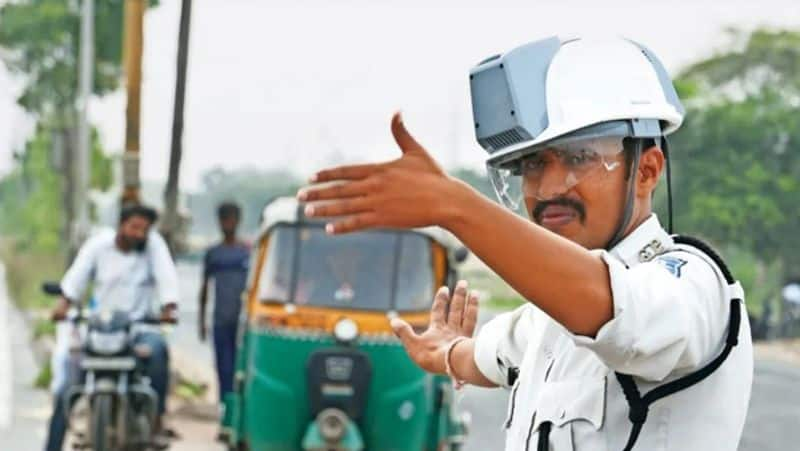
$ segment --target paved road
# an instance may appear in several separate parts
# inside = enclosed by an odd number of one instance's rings
[[[45,438],[46,427],[51,411],[51,398],[47,392],[33,388],[33,382],[39,370],[30,346],[30,331],[22,315],[11,305],[7,293],[3,267],[0,263],[0,451],[37,451],[42,449]],[[174,443],[170,450],[175,451],[223,451],[224,447],[214,442],[214,438],[217,432],[217,422],[179,415],[173,415],[169,422],[182,435],[182,439]],[[211,351],[206,349],[204,355],[200,345],[194,349],[198,365],[211,358]],[[181,343],[188,340],[188,326],[175,332],[175,341]]]
[[[797,449],[800,442],[800,368],[758,359],[756,366],[752,400],[742,441],[739,451],[785,451]],[[467,387],[460,399],[460,405],[472,415],[473,425],[465,451],[483,451],[499,449],[498,444],[504,441],[502,426],[506,410],[507,394],[504,390]],[[199,287],[199,266],[183,263],[178,266],[182,279],[182,290],[192,296],[182,307],[182,323],[176,332],[173,342],[201,360],[210,361],[211,354],[208,346],[202,345],[196,340],[196,301],[194,297]],[[482,314],[482,321],[487,320],[492,314]]]
[[[5,284],[0,267],[0,450],[26,451],[40,449],[49,412],[50,401],[46,393],[31,388],[31,382],[38,371],[27,342],[29,334],[19,313],[9,306],[5,290]],[[784,451],[798,449],[800,436],[800,368],[758,359],[752,400],[740,451]],[[208,343],[200,343],[197,339],[196,295],[199,282],[199,269],[196,264],[180,263],[179,268],[184,296],[180,324],[173,332],[170,339],[175,353],[183,356],[179,365],[188,366],[213,384],[212,353]],[[473,426],[465,451],[481,451],[502,449],[503,437],[501,426],[505,414],[507,394],[502,390],[491,390],[468,387],[459,401],[461,406],[472,414]],[[214,423],[187,418],[175,418],[174,423],[184,439],[172,447],[172,451],[222,451],[223,447],[213,442],[212,438],[216,430]]]
[[[738,451],[786,451],[800,449],[800,389],[800,368],[794,367],[781,363],[757,360],[752,399],[742,440]],[[484,451],[498,448],[497,443],[503,443],[502,422],[505,418],[507,394],[503,391],[469,387],[466,391],[461,405],[471,413],[473,420],[473,431],[465,451]]]
[[[45,423],[49,416],[49,398],[45,392],[34,389],[32,385],[38,369],[29,345],[29,333],[22,315],[11,306],[8,300],[4,267],[0,263],[0,450],[17,451],[39,450],[45,435]]]

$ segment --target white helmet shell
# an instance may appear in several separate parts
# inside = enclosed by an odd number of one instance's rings
[[[652,52],[635,42],[621,38],[559,40],[550,38],[521,46],[501,56],[488,59],[473,69],[470,76],[476,136],[480,144],[491,154],[487,163],[499,162],[519,153],[521,149],[537,148],[593,126],[626,120],[630,126],[625,136],[644,137],[664,136],[676,130],[682,123],[684,111],[665,69]]]

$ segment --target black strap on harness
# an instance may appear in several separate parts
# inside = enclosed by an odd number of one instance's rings
[[[647,418],[649,406],[660,399],[690,387],[702,381],[720,367],[732,350],[738,343],[738,336],[741,320],[741,307],[742,299],[735,298],[730,300],[730,315],[728,332],[724,349],[717,357],[701,369],[665,384],[658,386],[642,396],[632,376],[616,372],[615,375],[621,386],[626,399],[629,405],[629,418],[632,423],[632,429],[624,451],[631,451]],[[691,237],[681,236],[673,236],[675,243],[691,246],[701,251],[713,260],[723,274],[728,285],[733,285],[736,281],[722,259],[710,246],[700,240]]]
[[[658,400],[699,383],[719,368],[737,344],[741,320],[741,307],[742,299],[735,298],[730,300],[730,315],[728,332],[724,349],[717,357],[701,369],[670,382],[659,386],[642,395],[631,375],[615,372],[629,406],[629,418],[633,425],[628,441],[623,451],[632,451],[647,417],[650,405]],[[732,285],[736,282],[729,269],[720,256],[709,245],[698,239],[686,236],[674,235],[674,243],[687,245],[696,248],[711,258],[721,271],[728,285]],[[550,427],[550,422],[543,422],[540,427],[537,451],[548,451]]]

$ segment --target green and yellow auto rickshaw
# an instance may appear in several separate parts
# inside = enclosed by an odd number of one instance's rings
[[[265,207],[261,231],[256,242],[240,328],[235,391],[226,397],[223,424],[231,450],[268,451],[322,450],[361,451],[432,451],[460,449],[466,433],[466,416],[456,413],[451,383],[447,377],[428,375],[411,361],[391,330],[390,319],[399,315],[417,329],[427,328],[431,303],[437,286],[454,284],[456,265],[466,257],[466,250],[444,231],[435,228],[411,231],[379,230],[332,237],[325,233],[323,223],[303,217],[301,206],[292,198],[279,198]]]

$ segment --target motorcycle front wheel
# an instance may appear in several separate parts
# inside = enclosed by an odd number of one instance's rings
[[[90,422],[90,435],[93,451],[113,451],[113,432],[112,428],[113,412],[113,394],[98,394],[92,399]]]

